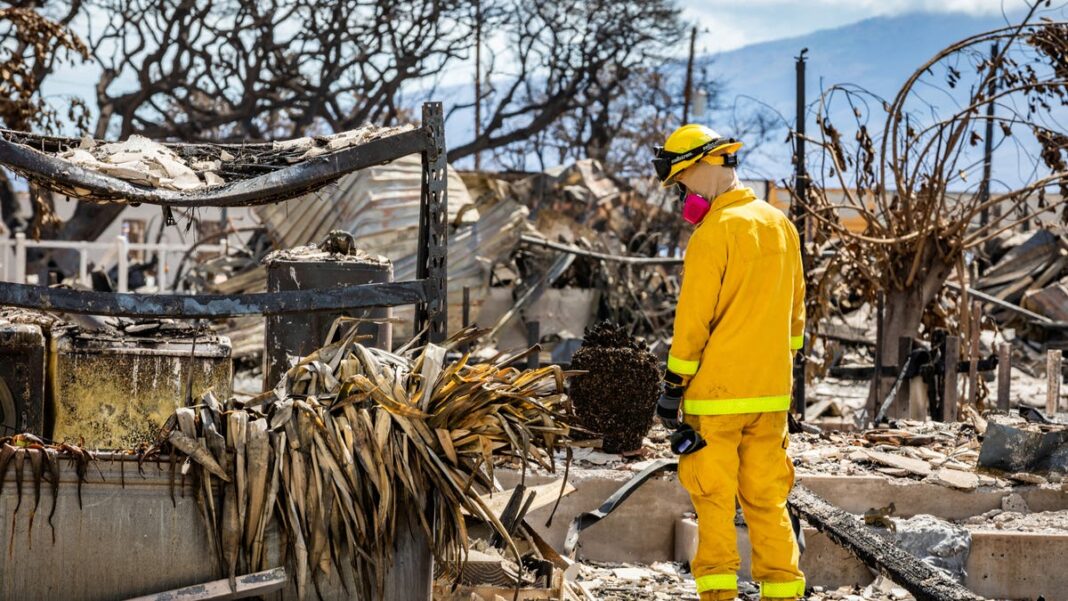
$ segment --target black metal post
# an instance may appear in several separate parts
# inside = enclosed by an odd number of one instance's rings
[[[807,230],[802,205],[807,202],[807,177],[805,165],[805,147],[804,143],[806,102],[805,95],[805,67],[807,48],[804,48],[796,58],[796,95],[795,152],[795,187],[796,197],[790,208],[791,216],[798,231],[803,267],[808,265],[805,255],[805,246]],[[794,357],[794,370],[793,410],[803,421],[805,414],[806,405],[805,374],[805,358],[806,350],[804,346]]]
[[[997,89],[995,73],[996,67],[994,63],[998,53],[998,44],[994,43],[991,48],[990,80],[988,90],[990,101],[987,105],[984,144],[983,172],[979,195],[980,205],[984,205],[990,200],[990,187],[992,172],[992,160],[994,129],[995,103],[993,99]],[[985,226],[989,223],[990,215],[990,207],[982,206],[980,217],[980,224]],[[1000,214],[994,211],[995,218]]]
[[[470,325],[470,287],[464,286],[462,293],[462,326],[465,328]]]
[[[418,307],[416,321],[417,331],[427,328],[426,339],[430,342],[443,342],[447,336],[447,181],[443,110],[440,101],[423,104],[423,129],[430,139],[426,149],[422,153],[422,179],[417,278],[426,280],[427,302]]]
[[[462,326],[465,330],[470,324],[470,287],[464,286],[462,293]],[[470,348],[470,344],[465,342],[461,349],[463,353],[467,353]]]
[[[481,134],[481,54],[482,32],[482,19],[481,0],[476,0],[475,5],[475,74],[474,89],[475,95],[474,118],[474,139],[478,140]],[[481,171],[481,151],[476,151],[474,157],[474,167],[476,171]]]
[[[536,321],[530,321],[526,323],[527,329],[528,346],[534,347],[540,344],[540,322]],[[540,348],[528,356],[527,369],[536,369],[540,367]]]

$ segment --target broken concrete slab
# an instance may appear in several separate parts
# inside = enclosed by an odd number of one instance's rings
[[[942,485],[964,490],[973,490],[978,487],[979,479],[977,474],[949,468],[941,468],[930,477],[931,481]]]
[[[865,449],[861,449],[861,453],[869,459],[892,468],[904,469],[911,473],[925,477],[931,475],[932,471],[931,465],[927,462],[922,460],[884,452]]]
[[[528,511],[535,511],[541,508],[555,503],[558,498],[563,497],[575,492],[576,488],[571,482],[565,482],[561,479],[543,484],[526,487],[525,496],[534,495],[534,499],[530,503]],[[498,517],[502,515],[515,490],[513,488],[497,492],[486,494],[481,496],[488,509]]]
[[[896,529],[888,534],[896,544],[913,555],[922,559],[929,564],[939,568],[951,575],[957,582],[963,582],[965,578],[965,568],[971,545],[971,534],[967,529],[931,515],[922,514],[906,519],[894,519]]]
[[[1011,493],[1002,498],[1001,508],[1004,512],[1029,513],[1030,509],[1025,499],[1017,493]]]
[[[991,599],[1032,599],[1061,590],[1066,586],[1065,577],[1061,570],[1049,569],[1050,565],[1061,565],[1068,560],[1068,535],[1042,535],[1030,533],[1008,532],[991,530],[972,530],[970,549],[964,568],[967,574],[963,584],[970,590]],[[800,566],[810,584],[827,588],[850,586],[866,587],[875,579],[870,570],[860,561],[814,528],[804,527],[806,546]],[[738,527],[739,553],[743,562],[738,576],[743,579],[750,578],[748,557],[750,550],[745,527]],[[694,522],[689,547],[696,549],[696,522]]]

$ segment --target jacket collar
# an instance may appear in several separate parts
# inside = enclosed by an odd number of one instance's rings
[[[752,189],[747,187],[740,187],[722,194],[716,197],[711,204],[710,213],[715,212],[730,206],[751,201],[756,199],[756,195]]]

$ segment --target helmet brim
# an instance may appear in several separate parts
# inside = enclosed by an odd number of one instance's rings
[[[679,173],[705,158],[730,154],[734,154],[743,147],[743,143],[739,141],[733,141],[722,144],[711,149],[708,152],[693,158],[672,165],[671,170],[666,178],[662,180],[662,187],[667,188],[677,183],[676,179]]]

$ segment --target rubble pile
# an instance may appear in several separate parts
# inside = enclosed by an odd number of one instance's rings
[[[571,369],[584,372],[570,381],[570,392],[579,424],[586,429],[602,437],[602,450],[607,453],[616,453],[634,451],[641,448],[644,437],[652,425],[655,407],[660,393],[660,372],[658,362],[643,343],[626,334],[620,327],[604,322],[587,329],[582,347],[573,355]]]
[[[684,566],[674,563],[654,563],[650,565],[585,561],[578,565],[577,584],[587,595],[586,599],[601,601],[699,601],[693,576],[684,570]],[[829,590],[825,587],[815,585],[804,598],[809,601],[904,601],[914,599],[906,590],[881,577],[868,586],[850,586]],[[757,585],[751,582],[739,581],[738,599],[742,601],[759,601],[760,597]]]
[[[536,244],[538,240],[575,247],[592,254],[576,254],[570,266],[547,285],[556,288],[597,289],[600,293],[596,309],[596,317],[620,324],[629,334],[646,338],[652,352],[661,358],[665,357],[679,288],[681,258],[681,252],[689,233],[670,205],[669,197],[656,187],[647,190],[609,176],[598,161],[582,160],[572,165],[529,176],[510,185],[509,193],[530,210],[532,230],[513,258],[520,280],[529,281],[545,270],[547,264],[560,255],[557,250]],[[664,262],[627,263],[625,258],[667,258]],[[604,257],[624,258],[623,262]]]
[[[1046,229],[1041,229],[1034,233],[1021,232],[993,239],[987,250],[990,254],[991,264],[975,284],[975,288],[985,293],[1008,302],[1017,304],[1057,321],[1068,321],[1068,290],[1062,277],[1068,274],[1068,245],[1059,233]],[[1000,321],[1006,322],[1020,317],[1003,308],[995,308],[991,314]]]
[[[980,478],[975,472],[980,444],[971,425],[962,423],[916,422],[901,420],[896,429],[877,429],[856,433],[830,432],[815,434],[802,433],[792,436],[790,454],[799,470],[804,472],[849,475],[875,473],[897,478],[927,479],[948,486],[975,489],[980,483]],[[995,478],[983,478],[982,483],[992,485],[996,483]],[[959,477],[958,472],[969,475]]]
[[[1008,509],[995,509],[980,515],[972,517],[962,521],[961,525],[971,530],[1000,530],[1012,532],[1022,532],[1061,535],[1068,531],[1068,510],[1029,513],[1026,504]]]

